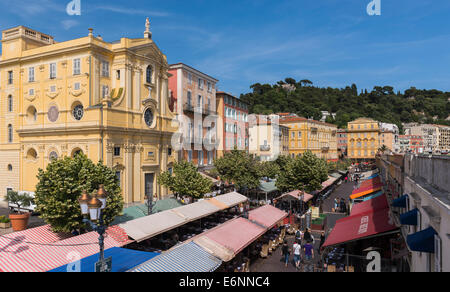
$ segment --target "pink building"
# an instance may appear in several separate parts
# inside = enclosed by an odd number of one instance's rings
[[[171,108],[181,117],[183,130],[184,148],[180,153],[180,158],[194,163],[201,169],[209,168],[213,165],[213,161],[217,154],[215,148],[211,146],[217,137],[217,131],[214,132],[217,121],[216,104],[216,92],[218,80],[189,66],[181,63],[170,65],[169,74],[169,91],[171,98]],[[216,120],[212,122],[214,115]]]

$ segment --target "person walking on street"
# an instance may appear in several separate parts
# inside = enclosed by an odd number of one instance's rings
[[[287,240],[285,240],[283,245],[282,248],[282,256],[284,257],[285,267],[287,267],[289,262],[290,255],[290,251]]]
[[[299,269],[301,258],[301,246],[298,240],[295,240],[293,247],[294,259],[295,266],[297,270]]]
[[[325,241],[325,231],[322,231],[320,237],[319,252],[320,255],[321,246],[322,247]]]
[[[298,229],[295,234],[296,241],[300,243],[301,243],[301,241],[303,238],[303,234],[301,230],[299,229]]]
[[[305,257],[305,261],[306,261],[309,267],[311,267],[312,261],[314,257],[314,249],[312,244],[311,241],[308,241],[304,246]]]
[[[303,236],[304,241],[307,243],[307,242],[311,242],[314,243],[314,239],[310,232],[309,228],[307,228]]]

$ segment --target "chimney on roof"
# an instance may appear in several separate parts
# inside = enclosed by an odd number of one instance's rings
[[[152,38],[152,34],[150,30],[150,22],[148,16],[146,19],[146,26],[145,24],[146,29],[144,33],[144,38],[152,39],[150,38]]]

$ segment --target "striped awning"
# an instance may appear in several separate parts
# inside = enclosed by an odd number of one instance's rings
[[[214,197],[214,200],[216,200],[228,206],[228,208],[230,208],[238,205],[247,201],[248,199],[247,197],[236,192],[233,192]]]
[[[45,272],[70,263],[78,259],[84,258],[99,252],[98,235],[95,231],[78,236],[75,236],[67,239],[51,243],[44,244],[37,248],[25,248],[19,251],[6,253],[4,252],[0,254],[0,271],[7,272]],[[107,230],[105,241],[105,249],[116,247],[121,247],[131,242],[126,238],[125,240],[125,233],[119,227],[115,226]]]
[[[43,244],[47,244],[56,242],[65,239],[72,237],[73,235],[69,233],[54,233],[51,229],[51,225],[46,225],[38,227],[29,229],[0,236],[0,257],[5,253],[16,253],[22,249],[30,249],[34,248],[39,247]]]
[[[223,210],[222,209],[213,204],[209,203],[208,200],[202,200],[204,201],[199,201],[195,203],[183,206],[178,208],[172,209],[172,211],[186,220],[190,222],[195,221],[204,217],[208,216],[221,210]]]
[[[321,191],[322,191],[331,185],[335,182],[336,182],[337,178],[330,176],[328,176],[328,179],[320,185],[322,185],[322,187]]]
[[[229,261],[237,254],[257,239],[267,231],[267,229],[255,224],[248,220],[243,218],[238,218],[229,221],[212,230],[206,232],[202,235],[193,240],[193,241],[207,251],[225,261]]]
[[[119,225],[132,238],[140,242],[173,229],[181,226],[185,224],[208,216],[225,209],[235,206],[248,200],[246,197],[236,192],[232,192],[224,195],[218,196],[212,199],[203,200],[198,202],[176,208],[148,216],[125,222]]]
[[[143,241],[152,237],[168,231],[172,229],[176,228],[187,223],[189,221],[185,218],[172,211],[176,209],[172,209],[148,216],[125,222],[119,225],[132,238],[139,242]]]
[[[189,242],[156,257],[130,270],[130,272],[214,272],[222,263],[222,261],[209,253],[193,242]]]
[[[285,212],[277,208],[270,205],[265,205],[265,206],[255,209],[249,212],[249,220],[257,223],[268,228],[272,228],[274,226],[280,221],[284,219],[288,214]]]

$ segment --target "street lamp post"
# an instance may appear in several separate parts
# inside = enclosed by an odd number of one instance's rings
[[[152,210],[153,208],[153,194],[149,194],[146,196],[147,200],[148,214],[149,215],[150,215],[154,212]]]
[[[98,191],[92,196],[88,195],[87,191],[83,191],[82,196],[78,199],[81,208],[81,212],[83,216],[83,222],[91,226],[92,230],[96,231],[99,235],[99,247],[100,251],[99,256],[99,260],[95,266],[95,270],[99,272],[111,272],[112,257],[105,260],[104,255],[104,235],[106,231],[106,226],[103,220],[103,210],[106,206],[106,200],[107,196],[104,187],[104,185],[100,185]]]

